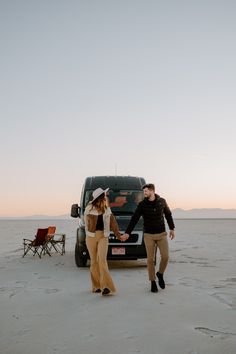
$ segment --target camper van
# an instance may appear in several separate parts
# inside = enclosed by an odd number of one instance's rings
[[[88,203],[92,198],[92,193],[96,188],[100,187],[103,189],[109,188],[107,195],[108,201],[112,212],[115,216],[118,223],[120,232],[124,233],[133,214],[138,204],[143,198],[143,192],[142,187],[145,183],[145,179],[142,177],[124,176],[94,176],[92,177],[87,177],[84,183],[81,194],[80,204],[73,204],[71,208],[71,216],[79,219],[79,224],[77,230],[75,250],[75,262],[78,267],[85,267],[89,258],[89,254],[86,246],[85,239],[84,210]],[[112,231],[109,236],[109,243],[107,259],[116,260],[136,260],[142,258],[146,258],[146,252],[143,235],[143,221],[141,217],[129,238],[124,243],[117,239],[116,238]]]

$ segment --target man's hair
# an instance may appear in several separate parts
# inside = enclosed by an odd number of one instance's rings
[[[151,190],[155,191],[155,185],[151,183],[149,183],[144,185],[143,185],[142,189],[149,188],[147,189]]]

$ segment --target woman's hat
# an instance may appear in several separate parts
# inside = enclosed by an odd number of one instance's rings
[[[98,197],[104,193],[104,194],[110,189],[108,188],[104,190],[103,189],[99,187],[98,189],[97,187],[97,189],[93,191],[92,195],[93,199],[92,198],[91,202],[94,202]]]

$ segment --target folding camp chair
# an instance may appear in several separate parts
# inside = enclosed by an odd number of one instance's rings
[[[49,226],[48,229],[47,236],[46,236],[48,241],[50,241],[54,236],[56,230],[56,226]]]
[[[48,241],[48,245],[50,252],[53,248],[58,254],[59,252],[62,256],[65,252],[65,239],[66,235],[64,234],[59,234],[55,233],[56,229],[56,227],[55,226],[52,226],[48,227],[48,233],[47,237]]]
[[[22,257],[26,257],[24,256],[30,251],[32,251],[34,256],[37,254],[39,257],[40,259],[42,254],[43,253],[47,253],[50,257],[51,255],[48,246],[47,233],[48,235],[48,228],[43,229],[39,228],[37,231],[37,233],[34,240],[27,239],[23,239],[24,253]]]

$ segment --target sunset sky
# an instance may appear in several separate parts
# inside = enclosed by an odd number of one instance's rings
[[[169,1],[147,0],[0,0],[0,40],[1,44],[0,69],[1,170],[0,181],[0,216],[22,216],[40,214],[57,215],[69,213],[71,204],[79,201],[82,184],[86,176],[97,175],[125,175],[144,176],[148,182],[155,183],[159,194],[166,198],[171,208],[236,208],[236,165],[235,161],[236,143],[236,48],[235,44],[236,26],[236,2],[231,0],[175,0]]]

